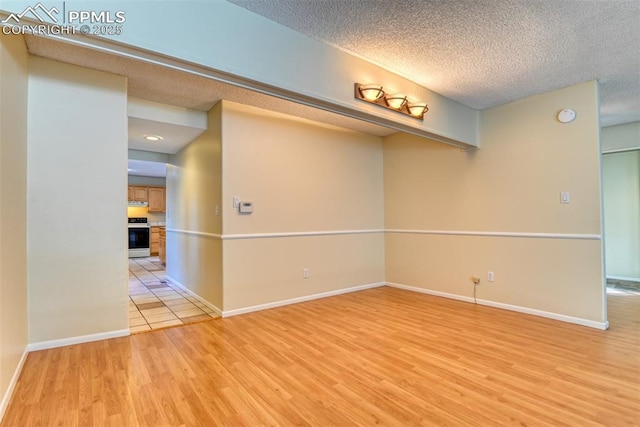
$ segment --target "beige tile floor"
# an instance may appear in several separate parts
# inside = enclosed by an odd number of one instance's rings
[[[219,317],[213,310],[178,287],[165,281],[165,269],[158,257],[150,257],[146,258],[129,258],[129,324],[131,333],[136,333],[197,322]]]
[[[640,294],[640,282],[629,281],[607,278],[607,294],[620,295],[635,295]]]

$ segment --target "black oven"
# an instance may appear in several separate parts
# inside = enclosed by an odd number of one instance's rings
[[[150,227],[147,221],[147,218],[128,218],[128,224],[129,258],[138,257],[150,257]]]

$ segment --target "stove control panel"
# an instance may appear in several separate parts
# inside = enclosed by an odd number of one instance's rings
[[[148,222],[147,218],[128,218],[128,223],[132,224],[145,224]]]

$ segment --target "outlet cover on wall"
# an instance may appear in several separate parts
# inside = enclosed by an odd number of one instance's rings
[[[303,277],[304,279],[308,279],[309,277],[309,269],[307,268],[303,268]]]
[[[488,271],[487,274],[487,281],[489,282],[493,282],[495,281],[495,277],[494,272],[490,271]]]

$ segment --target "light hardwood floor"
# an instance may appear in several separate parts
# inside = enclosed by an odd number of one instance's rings
[[[104,341],[30,353],[2,426],[114,426],[323,425],[523,425],[618,426],[640,424],[640,295],[609,296],[610,331],[601,331],[536,317],[384,287],[250,314]]]

